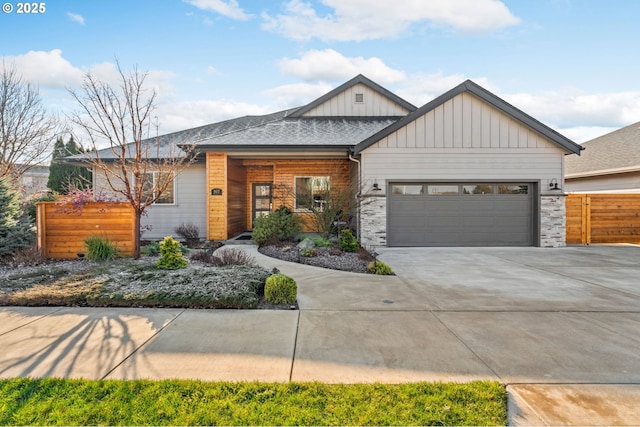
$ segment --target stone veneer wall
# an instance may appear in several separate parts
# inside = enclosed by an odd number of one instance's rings
[[[565,201],[566,195],[562,194],[558,195],[541,195],[540,200],[540,247],[562,247],[566,246],[566,212]]]
[[[361,244],[364,248],[385,247],[387,234],[387,202],[386,195],[363,195],[360,201],[360,240]]]
[[[386,246],[387,230],[387,206],[386,195],[374,196],[367,195],[362,197],[361,203],[360,240],[363,247],[367,248],[382,247]],[[566,223],[565,194],[560,195],[541,195],[540,200],[540,247],[566,247]]]

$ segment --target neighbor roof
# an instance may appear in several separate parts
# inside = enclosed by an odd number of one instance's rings
[[[575,177],[600,175],[635,171],[640,169],[640,121],[633,124],[591,140],[582,144],[585,150],[584,154],[578,158],[570,157],[566,159],[566,178]]]
[[[355,147],[354,152],[357,154],[382,139],[460,94],[466,92],[473,94],[527,126],[533,130],[546,137],[571,153],[580,154],[582,147],[500,98],[470,80],[467,80],[444,94],[438,97],[399,120],[387,128],[363,141]]]

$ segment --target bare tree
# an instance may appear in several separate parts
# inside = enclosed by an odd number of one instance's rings
[[[158,137],[150,138],[152,114],[155,108],[156,91],[145,87],[146,73],[141,72],[136,68],[126,74],[118,63],[119,87],[97,79],[90,73],[85,74],[82,86],[79,91],[69,90],[81,108],[70,118],[71,122],[83,129],[89,138],[91,151],[84,156],[84,160],[92,167],[97,180],[104,179],[109,189],[129,202],[135,211],[135,221],[134,226],[137,231],[134,244],[134,258],[140,258],[140,241],[141,217],[147,208],[161,199],[177,175],[195,160],[196,153],[193,145],[179,147]]]
[[[49,154],[49,150],[58,129],[58,122],[55,117],[48,115],[43,105],[37,88],[21,79],[14,67],[8,66],[3,62],[0,72],[0,178],[8,175],[17,180],[30,168],[44,161]]]

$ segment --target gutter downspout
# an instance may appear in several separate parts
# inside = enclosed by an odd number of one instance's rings
[[[360,241],[361,219],[360,207],[361,187],[361,161],[353,157],[351,149],[348,154],[349,160],[354,162],[357,164],[358,186],[358,191],[356,195],[355,194],[357,217],[357,228],[356,233],[358,241]]]

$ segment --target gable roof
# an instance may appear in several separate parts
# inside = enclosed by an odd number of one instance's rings
[[[584,148],[567,138],[485,89],[470,80],[467,80],[449,91],[424,105],[380,132],[368,138],[357,145],[353,152],[357,154],[384,138],[458,95],[467,92],[471,93],[547,138],[570,153],[580,154],[580,151]]]
[[[602,175],[640,170],[640,121],[615,131],[593,139],[582,144],[586,152],[578,158],[572,156],[566,159],[566,178]]]
[[[317,99],[293,112],[289,117],[297,118],[301,117],[306,113],[348,89],[358,84],[362,84],[375,91],[399,105],[405,109],[411,112],[415,111],[417,107],[398,96],[361,74],[360,74]]]

